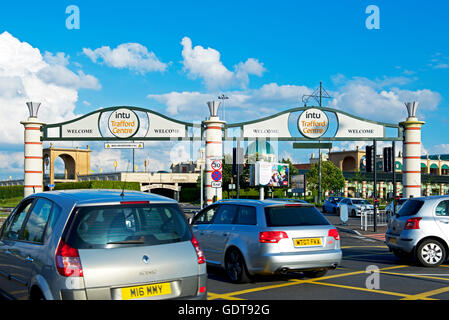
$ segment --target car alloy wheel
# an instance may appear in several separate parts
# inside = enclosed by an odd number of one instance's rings
[[[417,256],[419,261],[423,266],[430,267],[435,267],[440,265],[444,261],[446,253],[444,248],[438,241],[434,240],[426,240],[418,247],[417,252]]]
[[[237,249],[231,249],[226,256],[225,265],[227,274],[232,283],[242,283],[249,282],[249,277],[246,268],[243,256],[241,254]]]

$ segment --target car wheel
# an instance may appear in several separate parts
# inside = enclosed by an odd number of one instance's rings
[[[436,267],[440,265],[445,259],[446,255],[446,251],[443,245],[438,241],[433,239],[429,239],[422,242],[418,247],[416,251],[416,255],[417,259],[420,263],[422,265],[426,267]]]
[[[356,212],[357,211],[353,210],[352,209],[351,214],[352,217],[356,217]]]
[[[325,270],[321,270],[305,271],[303,272],[306,277],[311,278],[317,278],[322,277],[326,274],[328,270],[327,269]]]
[[[246,266],[244,259],[242,255],[239,250],[235,249],[231,249],[226,255],[225,262],[225,267],[228,278],[234,283],[246,283],[250,281],[250,278]]]

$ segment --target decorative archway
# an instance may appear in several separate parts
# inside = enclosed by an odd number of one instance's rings
[[[43,150],[44,166],[44,171],[49,173],[48,174],[47,180],[49,184],[54,184],[55,180],[64,181],[78,181],[78,175],[85,175],[89,174],[90,168],[90,155],[91,151],[89,148],[85,149],[74,148],[76,149],[57,148],[50,146],[50,147]],[[55,162],[58,158],[62,159],[64,163],[64,175],[63,179],[55,179]]]

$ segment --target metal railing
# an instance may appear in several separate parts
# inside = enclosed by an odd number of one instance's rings
[[[372,210],[368,210],[370,211],[362,211],[361,214],[361,230],[367,231],[369,226],[370,227],[374,227],[374,214]],[[390,218],[390,215],[384,210],[379,210],[377,211],[376,220],[376,225],[379,226],[387,226]]]

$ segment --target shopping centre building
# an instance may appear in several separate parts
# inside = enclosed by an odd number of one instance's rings
[[[374,173],[365,171],[365,150],[357,148],[356,150],[347,150],[325,153],[321,153],[322,161],[330,161],[342,171],[345,178],[345,189],[341,191],[342,195],[352,197],[361,197],[366,198],[372,195],[373,189]],[[421,164],[421,193],[423,196],[428,195],[441,195],[449,193],[449,154],[444,154],[440,155],[423,155],[420,160]],[[377,196],[380,198],[392,198],[393,192],[393,172],[388,173],[383,171],[383,159],[382,155],[377,155],[376,160],[377,188]],[[403,160],[402,153],[398,152],[395,156],[395,163],[394,165],[397,184],[397,195],[402,196],[402,180]],[[318,162],[319,158],[312,154],[308,163],[295,165],[300,174],[306,174],[311,165]],[[327,196],[330,191],[326,191]]]

